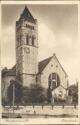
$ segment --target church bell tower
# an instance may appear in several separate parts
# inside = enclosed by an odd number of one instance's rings
[[[28,6],[26,6],[21,15],[18,21],[16,21],[16,73],[17,77],[21,82],[23,85],[24,86],[30,86],[30,84],[35,84],[36,82],[36,75],[38,72],[38,59],[37,61],[38,53],[38,35],[37,20],[35,19],[34,18],[27,7]]]

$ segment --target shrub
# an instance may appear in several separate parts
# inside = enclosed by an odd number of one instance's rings
[[[23,102],[28,103],[26,104],[31,103],[37,103],[35,104],[39,103],[43,103],[46,99],[46,95],[45,90],[40,84],[31,84],[29,88],[25,87],[23,90]]]

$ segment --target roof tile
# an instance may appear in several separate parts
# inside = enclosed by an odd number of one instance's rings
[[[36,22],[34,18],[27,7],[26,5],[25,8],[22,13],[19,19],[19,21],[17,21],[16,22],[17,26],[20,20],[21,22],[21,20],[25,20],[26,22],[26,20],[32,23],[35,23]]]

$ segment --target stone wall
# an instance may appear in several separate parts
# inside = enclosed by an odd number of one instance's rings
[[[22,74],[22,82],[23,86],[25,86],[29,87],[31,83],[32,84],[36,84],[36,75],[34,75]]]
[[[77,116],[78,114],[78,107],[75,108],[74,106],[64,106],[66,107],[60,106],[52,106],[54,107],[50,106],[33,106],[35,107],[31,106],[24,106],[26,107],[22,106],[20,107],[16,110],[14,110],[15,114],[17,113],[24,114],[30,114],[28,115],[32,114],[30,115],[34,114],[39,115],[43,115],[58,116],[69,116],[67,117],[72,116]],[[7,108],[3,108],[3,113],[10,113],[14,111],[10,108],[6,107]]]
[[[17,74],[21,74],[22,75],[21,78],[22,83],[24,86],[28,86],[32,83],[35,83],[36,81],[35,76],[38,72],[38,58],[37,60],[38,56],[38,35],[37,22],[36,20],[36,24],[32,23],[28,21],[24,21],[20,24],[21,26],[19,30],[16,30],[16,55],[17,67],[16,66],[17,70],[16,69],[17,73]],[[26,44],[26,39],[27,41],[26,37],[27,35],[29,36],[28,43],[29,41],[29,45]],[[35,37],[34,44],[33,46],[31,42],[32,42],[32,36],[33,36]],[[34,27],[34,29],[32,29],[26,26],[29,26],[27,25]],[[17,40],[21,35],[21,37],[20,41]],[[17,25],[16,29],[19,27]],[[20,45],[17,44],[20,42]]]

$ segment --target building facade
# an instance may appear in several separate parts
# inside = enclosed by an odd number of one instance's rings
[[[55,54],[54,54],[50,57],[39,62],[38,61],[38,26],[37,21],[32,15],[27,7],[26,6],[18,21],[16,21],[16,65],[11,69],[7,69],[3,72],[2,73],[2,94],[3,98],[6,98],[7,94],[7,88],[8,88],[10,84],[10,80],[15,80],[15,79],[19,80],[22,85],[25,86],[29,87],[31,83],[32,84],[40,84],[45,88],[47,89],[50,86],[53,90],[53,95],[57,95],[64,97],[64,94],[66,97],[67,91],[66,93],[67,87],[67,82],[68,76],[63,68],[60,63]]]

